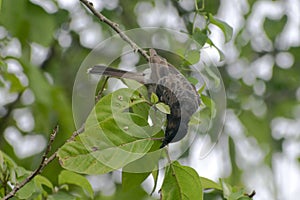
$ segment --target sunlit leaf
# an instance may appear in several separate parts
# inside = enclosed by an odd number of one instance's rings
[[[155,105],[157,109],[161,111],[161,112],[166,114],[170,114],[171,110],[170,112],[170,107],[167,105],[161,102],[159,103],[158,103]]]
[[[159,100],[158,96],[154,93],[152,91],[150,99],[151,101],[151,103],[156,104]]]
[[[204,83],[198,91],[197,91],[200,96],[206,87],[206,83]]]
[[[16,76],[15,74],[7,73],[5,75],[5,79],[10,82],[10,92],[20,92],[24,90],[24,87],[20,81]]]
[[[140,104],[146,104],[145,99],[139,96],[137,92],[128,88],[123,88],[112,93],[104,97],[98,102],[86,121],[85,132],[79,135],[78,140],[66,144],[59,150],[58,155],[60,157],[61,165],[65,168],[74,171],[89,174],[99,174],[106,173],[115,169],[121,168],[138,159],[142,158],[151,148],[154,143],[151,139],[152,135],[157,133],[158,129],[150,127],[146,119],[142,116],[128,112],[128,108],[134,105]]]
[[[94,193],[92,188],[90,184],[86,178],[81,175],[78,174],[70,171],[64,170],[59,174],[58,179],[58,184],[60,185],[67,184],[71,184],[76,185],[80,187],[85,191],[88,193],[89,197],[93,198]]]
[[[194,64],[198,63],[200,59],[200,52],[197,50],[190,50],[190,52],[189,50],[185,56],[185,59],[191,64],[193,65]]]
[[[203,189],[213,189],[222,190],[222,189],[221,185],[211,180],[204,177],[200,177],[201,182]]]
[[[188,77],[188,79],[187,77],[188,81],[194,85],[195,85],[199,82],[198,81],[196,78],[192,77]]]
[[[210,97],[203,95],[201,95],[201,99],[205,106],[206,105],[209,109],[210,107],[211,115],[213,118],[216,114],[216,110],[215,103]]]

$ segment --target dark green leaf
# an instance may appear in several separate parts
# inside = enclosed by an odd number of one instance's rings
[[[185,166],[180,165],[177,161],[173,163],[166,169],[166,171],[165,176],[161,190],[162,199],[166,200],[183,199],[188,199],[195,200],[193,199],[202,200],[203,198],[202,186],[201,183],[200,178],[196,171],[192,168]]]
[[[287,17],[285,14],[281,19],[277,20],[273,20],[268,18],[265,19],[263,26],[266,33],[269,38],[273,41],[275,41],[276,37],[283,29],[287,22]]]
[[[122,175],[122,189],[126,192],[131,190],[137,187],[140,187],[140,185],[150,174],[150,172],[142,173],[134,173],[124,172],[123,170]]]
[[[192,36],[195,41],[199,43],[200,47],[203,47],[207,41],[208,37],[205,33],[204,33],[198,28],[197,27],[194,31],[193,35]]]

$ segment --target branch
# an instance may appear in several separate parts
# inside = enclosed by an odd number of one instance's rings
[[[50,136],[49,141],[47,145],[47,147],[44,153],[40,164],[37,169],[30,174],[27,178],[20,183],[16,184],[16,185],[11,192],[4,197],[3,200],[6,200],[11,198],[14,197],[17,192],[28,183],[36,176],[41,173],[46,166],[52,161],[56,158],[58,149],[48,158],[47,157],[51,149],[51,146],[53,143],[58,131],[58,124],[53,130],[52,134]],[[72,135],[66,142],[69,142],[74,140],[76,136],[83,132],[84,130],[84,123],[78,130],[74,131]]]
[[[87,0],[79,0],[85,5],[89,8],[89,9],[98,19],[106,24],[112,28],[120,37],[132,47],[135,52],[139,52],[148,62],[150,60],[150,56],[146,53],[148,52],[144,50],[140,47],[133,41],[119,28],[119,24],[116,23],[107,18],[95,9],[92,3]]]
[[[50,136],[48,144],[44,153],[40,164],[37,169],[30,174],[27,178],[20,183],[16,184],[16,185],[11,192],[4,197],[3,200],[6,200],[13,197],[17,192],[29,182],[36,176],[41,173],[45,166],[47,166],[50,162],[56,158],[56,152],[53,154],[48,158],[47,157],[51,149],[51,146],[57,134],[58,130],[58,124],[53,130],[52,134]]]
[[[72,136],[66,141],[66,143],[69,142],[74,141],[75,137],[83,132],[84,132],[84,128],[85,124],[83,123],[81,127],[77,130],[73,132]]]

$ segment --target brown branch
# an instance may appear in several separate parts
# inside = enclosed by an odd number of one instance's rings
[[[46,149],[44,153],[40,164],[37,169],[30,174],[27,178],[20,183],[16,184],[12,191],[3,198],[3,200],[6,200],[11,198],[14,197],[17,192],[28,183],[36,176],[41,173],[46,166],[56,158],[58,149],[48,158],[47,157],[51,149],[52,144],[57,134],[58,130],[58,126],[56,126],[53,130],[52,134],[50,136],[49,141],[47,145]],[[78,130],[74,131],[71,137],[65,142],[69,142],[74,140],[76,136],[83,132],[84,130],[84,123]]]
[[[23,187],[28,183],[36,176],[41,173],[45,166],[47,166],[50,162],[56,158],[56,152],[53,154],[48,158],[47,157],[51,149],[51,146],[57,134],[58,130],[58,126],[56,126],[53,130],[52,134],[50,136],[48,144],[44,153],[40,164],[37,169],[30,174],[27,178],[20,183],[16,184],[12,191],[3,198],[3,200],[6,200],[11,198]]]
[[[119,24],[116,23],[107,18],[95,9],[92,3],[87,0],[79,0],[85,5],[89,8],[89,9],[98,19],[106,24],[112,28],[120,37],[132,47],[135,52],[139,52],[144,58],[146,58],[148,62],[150,60],[150,56],[146,53],[148,52],[146,51],[141,48],[133,41],[119,28]]]
[[[84,128],[85,124],[82,124],[82,125],[78,130],[74,131],[72,135],[67,141],[68,142],[74,141],[75,137],[83,132],[84,132]]]

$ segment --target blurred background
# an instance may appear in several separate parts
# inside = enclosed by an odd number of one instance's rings
[[[225,55],[225,60],[220,61],[218,51],[206,44],[203,48],[217,67],[224,82],[227,98],[226,119],[222,135],[214,149],[205,157],[200,157],[195,144],[188,153],[179,162],[195,168],[200,175],[218,181],[218,177],[225,178],[233,185],[245,185],[249,192],[256,190],[255,200],[277,199],[292,200],[298,199],[300,187],[300,0],[198,0],[196,4],[200,7],[204,4],[203,12],[212,13],[215,17],[228,23],[233,29],[233,39],[226,43],[224,35],[218,27],[209,25],[209,37],[213,42]],[[55,125],[59,122],[60,130],[52,149],[59,147],[70,137],[75,129],[72,113],[72,90],[77,71],[82,62],[91,50],[102,41],[115,34],[110,27],[101,23],[82,6],[78,0],[35,0],[29,1],[3,0],[0,12],[0,149],[13,159],[17,164],[29,170],[34,170],[39,163],[42,153],[46,146],[49,134]],[[104,0],[102,1],[92,1],[96,9],[102,12],[105,16],[119,24],[121,29],[126,30],[142,27],[158,27],[174,29],[178,31],[188,32],[188,25],[193,22],[201,29],[205,26],[205,17],[200,15],[194,20],[195,0]],[[120,183],[120,172],[110,174],[88,177],[95,191],[104,196],[116,194]],[[56,160],[46,168],[43,174],[53,182],[57,181],[57,175],[61,169]],[[149,186],[151,180],[147,180],[144,186],[146,191],[152,190]],[[136,64],[140,60],[133,61],[129,56],[127,64]]]

